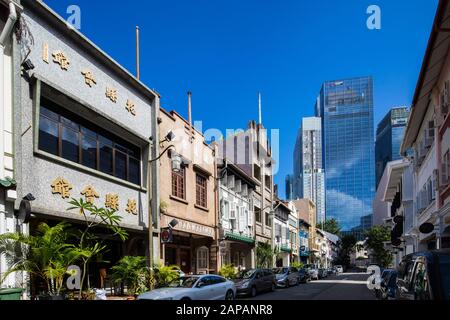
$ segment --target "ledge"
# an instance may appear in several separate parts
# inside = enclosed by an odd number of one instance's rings
[[[190,203],[184,199],[171,195],[169,195],[169,197],[170,199],[184,204],[187,205]]]
[[[207,212],[209,212],[209,209],[205,207],[195,204],[194,203],[194,207],[200,210]]]

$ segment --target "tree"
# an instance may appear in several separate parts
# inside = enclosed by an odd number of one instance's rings
[[[384,242],[390,241],[390,233],[391,231],[389,227],[385,226],[375,226],[365,232],[366,241],[366,245],[368,249],[370,249],[377,263],[384,267],[388,267],[392,262],[393,258],[391,252],[384,248]]]
[[[348,267],[350,264],[350,255],[353,251],[355,247],[356,241],[356,239],[354,235],[349,234],[342,237],[338,243],[339,248],[339,252],[337,257],[335,261],[334,262],[335,264],[339,264]]]
[[[339,235],[340,235],[341,229],[341,227],[338,221],[334,218],[330,219],[325,221],[325,222],[317,224],[317,228],[321,229],[332,234]]]
[[[271,245],[268,243],[259,243],[257,246],[256,252],[257,256],[257,267],[260,268],[270,268],[273,266],[273,262],[274,256],[278,254],[278,253],[276,249],[272,250]]]
[[[85,226],[83,230],[76,230],[76,239],[79,239],[77,249],[83,264],[83,268],[81,280],[81,287],[79,291],[79,299],[82,300],[82,293],[84,286],[89,262],[95,257],[100,255],[106,248],[106,246],[102,245],[100,240],[92,231],[93,228],[101,226],[110,231],[112,237],[117,236],[124,242],[128,237],[127,233],[120,225],[122,218],[115,210],[111,210],[104,208],[100,208],[82,199],[78,200],[72,198],[69,204],[73,205],[66,210],[77,210],[84,219]],[[89,277],[88,276],[86,285],[88,290],[90,289]]]

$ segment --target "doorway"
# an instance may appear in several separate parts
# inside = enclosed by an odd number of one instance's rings
[[[191,272],[191,253],[189,249],[186,249],[180,248],[180,255],[179,253],[180,261],[180,267],[183,272],[187,274]]]

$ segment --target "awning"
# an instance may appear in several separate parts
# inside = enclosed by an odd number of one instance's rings
[[[250,244],[255,244],[255,239],[253,238],[248,237],[232,233],[226,233],[225,238],[227,240],[238,241]]]
[[[280,250],[283,252],[291,253],[291,249],[290,248],[285,246],[281,246]]]

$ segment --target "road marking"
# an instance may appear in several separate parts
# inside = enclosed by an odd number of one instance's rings
[[[349,280],[316,280],[318,281],[314,281],[314,283],[326,283],[343,284],[367,284],[367,281],[363,281]]]

